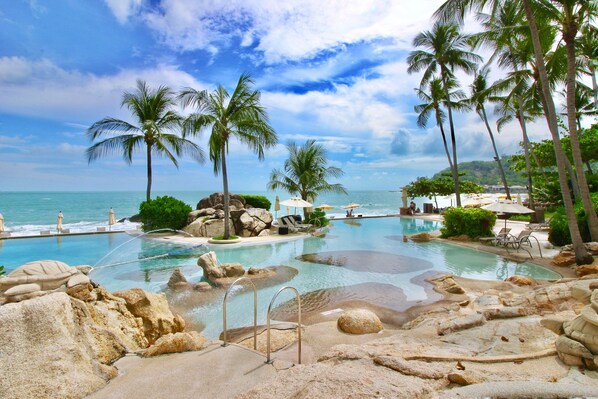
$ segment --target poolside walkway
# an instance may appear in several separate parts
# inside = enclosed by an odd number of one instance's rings
[[[218,343],[213,343],[203,350],[148,358],[143,358],[136,356],[126,356],[115,363],[119,370],[119,376],[112,380],[102,389],[87,397],[89,399],[133,399],[138,398],[151,399],[175,398],[180,399],[213,398],[232,398],[238,394],[244,392],[276,374],[277,369],[287,368],[292,365],[284,362],[272,365],[265,363],[265,356],[258,352],[233,344],[223,347]]]

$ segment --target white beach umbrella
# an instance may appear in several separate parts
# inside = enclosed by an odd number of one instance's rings
[[[63,214],[60,210],[57,219],[57,228],[56,228],[59,233],[62,231]]]
[[[481,207],[483,209],[489,210],[496,213],[513,214],[525,214],[534,213],[535,211],[524,206],[519,204],[507,201],[503,201],[499,202],[495,202],[491,204]],[[505,228],[506,226],[506,217],[505,219]]]
[[[2,214],[0,212],[0,233],[4,232],[5,231],[4,222],[4,218]]]
[[[290,199],[280,202],[280,204],[285,206],[288,207],[294,207],[295,209],[295,214],[296,212],[296,208],[308,208],[312,206],[312,204],[298,197],[291,197]]]
[[[111,226],[115,224],[116,223],[115,218],[115,214],[113,208],[111,207],[109,211],[108,223],[111,230]]]

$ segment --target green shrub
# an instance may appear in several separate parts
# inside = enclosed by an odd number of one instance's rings
[[[571,239],[569,226],[564,207],[560,206],[557,210],[555,214],[550,221],[549,240],[553,245],[560,246],[571,244]],[[587,242],[591,241],[591,237],[587,221],[587,216],[580,200],[575,205],[575,213],[581,236],[583,241]],[[598,213],[598,193],[593,193],[591,195],[594,208]]]
[[[192,210],[192,207],[175,198],[168,196],[163,196],[149,201],[145,201],[140,204],[140,215],[143,231],[149,231],[168,228],[176,230],[183,228],[186,224],[188,215]]]
[[[271,206],[271,201],[266,198],[265,196],[241,194],[240,196],[245,199],[246,203],[246,204],[250,205],[255,208],[259,208],[267,210],[269,210]]]
[[[444,227],[440,230],[444,238],[455,236],[464,235],[471,237],[484,237],[493,235],[493,228],[496,222],[496,215],[492,212],[487,210],[474,208],[449,208],[444,215]]]
[[[328,225],[329,224],[329,220],[326,216],[326,214],[323,210],[319,209],[314,209],[314,211],[308,214],[306,218],[306,223],[311,224],[312,224],[317,227],[323,227]]]

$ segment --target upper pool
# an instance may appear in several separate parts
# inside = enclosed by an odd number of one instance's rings
[[[303,294],[315,292],[312,296],[320,298],[330,294],[331,288],[338,289],[334,295],[342,295],[354,300],[366,299],[370,294],[363,291],[380,290],[379,297],[397,295],[394,301],[414,303],[428,297],[420,281],[423,273],[444,272],[475,279],[504,279],[512,274],[525,275],[540,279],[557,279],[561,276],[547,269],[528,263],[516,263],[495,255],[441,242],[416,243],[402,240],[403,235],[436,230],[441,226],[439,222],[418,219],[393,218],[334,220],[327,235],[321,238],[315,237],[260,245],[222,246],[208,246],[215,251],[220,262],[238,262],[247,268],[251,266],[263,267],[281,265],[296,269],[297,273],[291,273],[292,280],[270,287],[260,289],[258,303],[260,320],[264,322],[268,302],[282,285],[293,285]],[[135,287],[155,291],[163,290],[173,269],[179,266],[190,281],[198,281],[203,277],[202,269],[196,265],[198,256],[205,251],[205,247],[191,247],[150,239],[135,239],[125,234],[38,238],[0,241],[0,262],[10,270],[19,265],[35,259],[57,259],[72,265],[81,264],[95,264],[103,257],[92,273],[91,278],[113,291]],[[192,299],[185,305],[199,324],[207,326],[203,333],[214,339],[221,330],[221,309],[224,290],[218,290],[206,301]],[[249,293],[244,292],[229,298],[229,327],[246,325],[250,323]],[[168,253],[172,256],[139,261]],[[279,301],[291,298],[283,293]],[[115,251],[105,257],[109,251]]]

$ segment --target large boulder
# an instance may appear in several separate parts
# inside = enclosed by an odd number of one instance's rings
[[[366,309],[351,309],[342,313],[338,319],[337,322],[339,329],[347,333],[354,334],[360,334],[377,333],[382,330],[383,327],[381,321],[375,313]]]
[[[143,353],[143,357],[150,357],[172,353],[179,353],[189,351],[195,351],[203,349],[207,346],[207,340],[195,330],[190,332],[180,332],[173,334],[168,334],[159,338],[156,342]]]
[[[151,346],[158,338],[166,334],[184,331],[185,323],[180,315],[174,315],[170,309],[165,294],[155,294],[136,288],[127,290],[115,292],[114,295],[124,299],[128,310],[135,316],[142,320],[143,330],[144,334]]]

